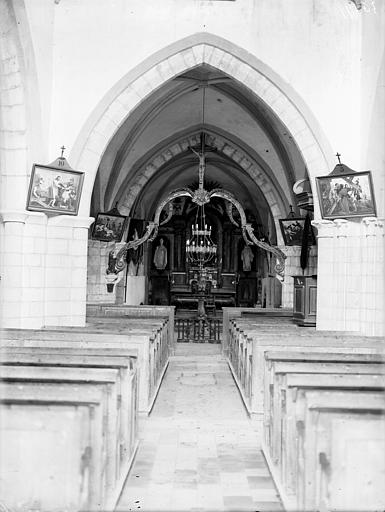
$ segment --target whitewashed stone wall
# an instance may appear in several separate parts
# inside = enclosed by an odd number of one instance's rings
[[[318,260],[317,321],[317,329],[324,330],[354,331],[367,335],[382,335],[384,322],[384,219],[370,218],[355,222],[339,219],[332,221],[312,221],[318,229],[318,245],[323,257]]]
[[[294,293],[294,281],[293,276],[302,275],[308,276],[311,275],[317,275],[317,252],[318,254],[317,246],[311,246],[309,252],[308,265],[304,272],[300,265],[301,246],[285,246],[280,248],[286,255],[287,257],[285,261],[285,278],[282,284],[282,306],[289,308],[293,307]]]
[[[314,191],[314,177],[330,172],[333,152],[338,149],[351,167],[372,170],[379,214],[383,216],[384,151],[383,146],[384,75],[381,66],[383,51],[384,3],[376,3],[376,12],[360,12],[352,6],[350,14],[340,16],[348,2],[319,0],[317,10],[309,0],[301,0],[296,9],[283,0],[274,3],[280,9],[271,9],[271,0],[230,2],[216,10],[213,2],[191,2],[192,18],[188,23],[180,23],[180,16],[185,14],[183,6],[176,8],[174,0],[164,1],[169,8],[167,22],[173,25],[173,30],[153,30],[150,37],[142,37],[150,13],[156,18],[159,1],[151,0],[146,9],[137,3],[136,16],[132,16],[126,0],[119,0],[121,17],[106,3],[62,1],[51,5],[46,26],[53,27],[42,36],[41,22],[35,23],[46,2],[42,0],[27,0],[23,2],[0,2],[1,54],[0,138],[1,144],[1,311],[5,325],[19,327],[83,322],[85,313],[87,238],[86,220],[70,221],[34,216],[24,210],[31,165],[35,159],[48,162],[55,158],[63,142],[72,149],[70,163],[86,173],[80,212],[85,218],[88,214],[94,179],[101,156],[108,142],[128,115],[162,84],[194,66],[205,63],[240,81],[269,105],[290,131],[306,163]],[[383,328],[383,222],[375,219],[359,222],[320,222],[318,254],[318,329],[334,328],[376,334]],[[41,129],[41,114],[38,110],[39,96],[46,102],[44,138]],[[15,17],[9,16],[9,5],[19,9],[23,23],[17,25]],[[320,218],[315,192],[315,219]],[[46,155],[40,152],[43,147],[50,148]],[[298,31],[299,23],[308,29]],[[124,52],[126,59],[115,58]],[[41,245],[35,247],[35,236]]]
[[[105,278],[108,265],[108,258],[109,252],[113,249],[114,245],[113,243],[94,240],[88,240],[88,263],[87,286],[87,302],[92,303],[116,303],[117,299],[116,294],[117,290],[115,285],[112,293],[107,292],[106,280]]]
[[[85,286],[87,273],[87,251],[88,229],[93,219],[64,216],[58,216],[49,219],[47,225],[46,254],[45,285],[46,300],[45,305],[45,325],[84,325],[86,309],[86,290]]]
[[[87,270],[87,244],[88,228],[93,219],[65,216],[48,217],[43,213],[2,211],[0,215],[2,220],[1,237],[1,265],[2,271],[0,304],[3,327],[18,327],[39,328],[44,325],[84,325],[85,317],[86,293],[85,286]]]
[[[145,303],[146,279],[145,275],[127,275],[127,268],[119,275],[119,279],[112,292],[107,292],[106,271],[108,264],[108,256],[110,251],[115,247],[115,243],[104,242],[96,240],[88,240],[88,261],[87,284],[87,303],[114,303],[118,304],[125,303],[131,305],[139,305]],[[140,269],[140,274],[143,274],[143,264]]]

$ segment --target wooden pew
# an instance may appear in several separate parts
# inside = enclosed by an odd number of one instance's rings
[[[288,395],[291,388],[285,389],[273,380],[278,375],[284,375],[290,384],[293,377],[303,380],[292,382],[298,384],[294,395],[307,394],[316,389],[318,393],[332,392],[349,393],[352,387],[359,393],[364,389],[371,394],[384,389],[383,374],[383,353],[384,343],[382,338],[365,338],[353,334],[318,331],[310,328],[299,328],[284,319],[252,318],[243,317],[228,320],[228,361],[249,411],[253,416],[260,417],[262,403],[265,407],[266,427],[270,424],[273,428],[266,431],[266,438],[263,447],[265,454],[286,508],[292,510],[310,510],[304,500],[297,501],[297,483],[295,478],[301,471],[295,459],[299,448],[295,441],[301,436],[296,428],[298,419],[294,414],[297,409],[286,409],[291,407]],[[307,406],[298,399],[296,406],[303,415]],[[306,464],[315,464],[316,458],[306,455]],[[310,379],[308,384],[314,387],[306,388],[306,379]],[[320,510],[318,501],[317,506],[311,510]],[[316,487],[316,496],[322,491]],[[277,389],[281,389],[280,394],[275,394]],[[337,407],[333,415],[338,416]],[[303,480],[299,487],[304,489]],[[305,423],[299,419],[299,425]],[[302,474],[307,475],[308,469]]]
[[[77,389],[80,383],[90,385],[91,387],[100,388],[104,394],[106,404],[103,419],[107,426],[106,433],[106,439],[107,443],[106,448],[107,456],[106,467],[106,484],[109,489],[113,489],[119,476],[119,463],[118,456],[120,449],[120,440],[122,435],[120,421],[120,399],[121,393],[119,371],[115,369],[87,369],[83,368],[79,372],[79,368],[31,367],[16,366],[12,367],[8,366],[1,369],[1,381],[9,383],[22,383],[26,384],[35,383],[46,383],[47,387],[60,385],[61,390],[66,383],[73,388]],[[86,387],[82,385],[82,390]]]
[[[138,382],[137,353],[135,349],[125,350],[123,355],[120,349],[117,356],[114,350],[77,349],[75,353],[74,349],[27,347],[15,348],[10,349],[0,348],[0,363],[3,367],[10,366],[16,367],[22,365],[36,368],[52,366],[56,368],[65,367],[74,368],[82,370],[87,368],[118,369],[121,382],[121,424],[123,435],[120,448],[120,465],[127,470],[130,464],[129,459],[136,450],[138,442],[137,424],[138,402]]]
[[[384,481],[385,477],[385,401],[383,393],[351,391],[336,391],[328,392],[306,391],[306,413],[300,439],[299,450],[301,458],[299,466],[301,473],[298,481],[297,510],[376,511],[385,509]]]
[[[150,330],[154,339],[153,347],[156,372],[153,376],[154,380],[152,384],[154,388],[158,385],[159,388],[160,383],[158,378],[164,369],[169,357],[173,350],[169,319],[153,317],[147,318],[138,318],[114,317],[106,316],[101,318],[97,317],[92,317],[88,319],[87,328],[87,332],[104,332],[113,330],[114,333],[132,333],[143,334]]]
[[[281,410],[279,414],[282,423],[279,429],[279,435],[274,435],[271,440],[272,446],[270,447],[263,443],[263,450],[271,471],[285,503],[292,510],[303,510],[299,507],[299,500],[303,498],[298,496],[298,478],[306,473],[301,472],[301,463],[297,456],[300,450],[299,439],[303,430],[307,428],[305,423],[306,405],[306,394],[310,391],[316,390],[321,394],[326,390],[349,390],[354,389],[358,391],[366,390],[370,392],[375,391],[384,391],[384,378],[382,374],[353,374],[331,373],[327,374],[307,373],[289,373],[286,377],[285,388],[281,390]],[[276,418],[273,419],[277,428]],[[274,458],[270,455],[273,451]]]
[[[296,470],[294,475],[295,491],[290,497],[290,510],[320,510],[342,510],[383,510],[384,503],[383,482],[385,471],[383,460],[385,423],[384,418],[385,406],[383,392],[352,390],[318,390],[314,391],[309,389],[300,392],[303,410],[299,414],[297,423],[296,456],[294,463]],[[350,435],[354,432],[355,439],[349,439],[349,430]],[[366,475],[364,479],[360,481],[360,475]],[[355,451],[357,441],[359,442],[357,451]],[[344,475],[348,474],[349,478],[345,480]],[[375,456],[376,451],[381,457]]]
[[[230,307],[222,307],[223,317],[223,323],[222,344],[222,348],[225,355],[227,355],[228,346],[229,342],[229,324],[232,319],[239,319],[243,315],[256,315],[258,319],[265,317],[274,318],[285,317],[288,319],[292,318],[293,314],[292,308],[278,308],[273,309],[269,308],[252,308]]]
[[[137,350],[131,355],[137,355],[139,370],[139,413],[148,414],[151,410],[168,364],[168,350],[161,346],[160,341],[156,343],[151,335],[143,329],[126,333],[115,330],[112,325],[110,329],[75,328],[55,330],[30,330],[8,329],[3,330],[1,346],[6,347],[17,347],[26,346],[74,349],[89,349],[92,356],[92,349],[114,348],[131,349]]]
[[[48,510],[54,512],[64,510],[103,510],[106,500],[104,483],[106,458],[103,433],[103,404],[105,399],[102,391],[94,387],[75,386],[71,388],[56,386],[0,383],[0,408],[1,418],[0,431],[2,450],[2,464],[0,468],[2,487],[2,502],[11,510]]]
[[[230,354],[228,360],[229,366],[233,374],[248,412],[256,419],[262,421],[264,409],[264,353],[270,350],[285,350],[291,352],[305,351],[310,352],[345,353],[368,354],[381,354],[382,346],[378,339],[330,335],[319,335],[315,333],[311,336],[298,336],[288,332],[276,333],[272,331],[261,334],[250,335],[242,340],[238,347],[233,347],[232,354],[236,353],[235,357]]]
[[[104,437],[107,441],[105,462],[99,462],[105,466],[106,481],[96,482],[95,487],[101,486],[97,500],[102,510],[114,508],[134,458],[138,444],[137,433],[137,384],[136,359],[132,355],[124,356],[111,356],[111,351],[89,355],[87,350],[80,351],[68,350],[64,355],[62,349],[32,348],[14,348],[10,351],[2,349],[0,355],[2,377],[9,383],[18,384],[22,382],[26,390],[40,392],[35,383],[44,382],[45,390],[53,386],[58,390],[58,406],[63,392],[70,386],[76,396],[84,390],[91,389],[107,385],[108,415],[104,414],[101,419],[107,427]],[[117,375],[115,390],[109,389],[110,380],[113,374]],[[85,511],[90,509],[90,497],[87,497]],[[78,462],[74,467],[80,467]]]
[[[86,311],[87,320],[91,321],[93,317],[100,317],[104,319],[111,317],[127,318],[131,320],[134,319],[151,319],[166,318],[168,319],[167,330],[167,334],[170,352],[172,352],[175,346],[174,322],[175,316],[175,306],[162,306],[142,305],[136,306],[121,304],[122,305],[104,304],[94,304],[88,303]]]
[[[288,375],[301,373],[320,374],[336,373],[345,374],[379,374],[384,373],[383,357],[375,354],[332,354],[312,353],[308,358],[306,353],[284,353],[266,352],[266,357],[264,387],[265,392],[264,407],[264,421],[265,443],[269,448],[274,463],[278,463],[281,452],[281,446],[282,404],[285,400],[286,389],[286,380]]]

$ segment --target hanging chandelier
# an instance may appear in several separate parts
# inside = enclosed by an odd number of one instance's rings
[[[191,226],[191,239],[186,239],[186,256],[188,260],[192,265],[202,267],[216,258],[217,250],[217,246],[211,239],[212,228],[205,223],[205,217],[204,206],[200,206],[198,210],[196,218],[196,223]]]
[[[193,265],[201,268],[215,259],[217,252],[217,246],[213,241],[211,237],[212,231],[212,227],[206,223],[205,205],[209,200],[207,192],[204,188],[205,160],[205,135],[202,130],[201,137],[201,144],[198,150],[190,147],[191,151],[198,156],[199,160],[198,174],[199,178],[199,185],[192,199],[197,205],[197,210],[195,220],[191,227],[191,238],[186,237],[186,259]],[[202,103],[202,126],[204,126],[205,118],[204,119],[205,109],[205,86],[203,86]]]
[[[229,191],[218,188],[208,191],[204,189],[205,159],[205,151],[213,150],[213,148],[205,147],[204,118],[204,110],[205,88],[207,84],[203,84],[203,90],[202,115],[203,119],[200,146],[189,148],[199,158],[199,187],[194,191],[186,186],[172,191],[159,202],[152,221],[149,221],[145,232],[142,237],[125,243],[121,247],[114,249],[110,252],[111,262],[106,277],[108,283],[116,284],[119,279],[118,274],[126,267],[126,257],[129,249],[138,247],[147,241],[153,241],[158,234],[159,226],[169,221],[173,211],[172,202],[176,199],[182,197],[190,198],[197,206],[195,221],[187,231],[186,242],[186,259],[193,265],[199,267],[199,276],[202,283],[207,272],[205,265],[214,261],[217,255],[217,246],[212,239],[212,227],[207,224],[205,210],[205,204],[209,203],[213,198],[220,198],[226,201],[226,211],[231,222],[242,230],[242,235],[247,245],[253,244],[273,255],[276,260],[274,264],[274,271],[280,279],[284,280],[284,272],[286,255],[277,247],[262,239],[258,239],[251,224],[247,222],[246,216],[242,206],[234,195]],[[170,203],[167,218],[161,222],[160,218],[164,208]],[[233,216],[233,207],[239,213],[240,222],[236,221]],[[108,290],[112,292],[112,287]]]

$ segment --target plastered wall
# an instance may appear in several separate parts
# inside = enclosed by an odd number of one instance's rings
[[[48,163],[57,157],[62,143],[76,165],[74,146],[81,155],[81,136],[94,112],[109,106],[105,102],[128,74],[140,78],[142,72],[167,53],[167,46],[202,33],[219,37],[229,53],[236,47],[260,62],[275,80],[278,88],[292,91],[291,100],[304,116],[298,121],[296,137],[301,138],[300,128],[314,134],[321,146],[332,150],[324,157],[332,169],[331,153],[338,150],[347,164],[356,170],[372,170],[379,219],[356,222],[321,224],[318,251],[318,283],[319,329],[328,326],[367,333],[384,329],[378,313],[383,302],[383,257],[382,253],[384,204],[384,41],[384,3],[373,1],[371,9],[358,11],[348,0],[299,0],[294,3],[282,0],[238,0],[231,2],[192,0],[162,0],[161,9],[159,0],[116,0],[109,2],[62,0],[45,8],[45,0],[19,0],[1,3],[0,42],[1,205],[1,310],[6,325],[31,326],[84,322],[86,286],[87,236],[90,195],[99,159],[97,154],[82,155],[90,181],[82,197],[81,214],[79,218],[34,216],[24,210],[32,162]],[[273,90],[264,98],[272,108],[280,99]],[[103,133],[111,137],[117,126],[114,115]],[[352,260],[357,253],[340,244],[346,239],[352,247],[358,248],[359,262]],[[335,304],[329,301],[334,292],[344,295]],[[183,53],[173,60],[183,62]],[[256,92],[258,84],[247,83]],[[316,207],[315,222],[321,221]],[[219,50],[215,56],[227,55]],[[306,160],[311,161],[311,149]],[[372,243],[377,251],[369,250]]]

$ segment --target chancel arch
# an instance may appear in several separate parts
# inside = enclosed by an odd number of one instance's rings
[[[176,187],[189,185],[196,177],[197,166],[189,149],[197,143],[203,130],[215,152],[215,161],[211,155],[207,159],[208,177],[241,194],[242,187],[247,192],[243,197],[248,209],[263,227],[262,232],[270,237],[272,243],[283,246],[278,220],[287,215],[290,204],[295,204],[292,188],[295,181],[309,175],[312,165],[319,171],[327,168],[326,151],[314,136],[317,129],[310,116],[306,121],[301,112],[307,110],[300,102],[294,103],[295,93],[290,98],[290,91],[277,76],[254,58],[248,60],[242,50],[218,38],[200,34],[180,43],[186,47],[178,53],[176,45],[164,50],[164,58],[151,66],[151,60],[143,64],[141,76],[127,75],[103,103],[103,111],[98,118],[98,109],[80,137],[72,155],[86,171],[85,189],[90,191],[92,177],[98,168],[91,203],[91,215],[95,216],[98,211],[106,211],[118,205],[120,213],[132,217],[150,220],[159,200]],[[144,270],[148,272],[151,266],[147,260]],[[290,276],[285,286],[291,287]],[[202,103],[203,89],[207,95]],[[239,251],[236,243],[232,250]]]
[[[233,142],[217,135],[210,135],[209,139],[212,146],[217,149],[216,156],[222,156],[223,160],[218,167],[229,167],[227,161],[231,162],[233,179],[238,179],[238,183],[246,175],[255,183],[261,195],[269,206],[277,228],[279,225],[278,220],[286,215],[290,201],[285,196],[271,169],[269,174],[265,170],[267,166],[266,162],[261,163],[253,159]],[[157,177],[158,173],[170,168],[170,162],[180,156],[188,156],[190,164],[186,168],[196,167],[196,162],[191,157],[191,153],[187,147],[196,145],[200,135],[196,134],[173,143],[171,146],[155,154],[151,160],[141,168],[136,176],[131,180],[127,177],[126,185],[122,187],[125,192],[121,197],[117,196],[113,199],[113,204],[118,202],[123,213],[129,214],[138,198],[141,190],[151,178]],[[167,183],[170,190],[183,182],[177,181],[176,175]],[[188,180],[192,181],[196,176],[189,174]],[[160,189],[159,194],[164,194],[164,189]],[[180,168],[175,173],[181,175]],[[207,162],[210,163],[210,155]],[[224,172],[229,175],[230,171]],[[240,186],[244,186],[243,182]]]
[[[269,110],[274,113],[286,128],[299,150],[307,172],[312,177],[322,171],[327,171],[332,165],[331,151],[319,127],[304,104],[291,88],[280,79],[275,73],[253,56],[249,56],[246,52],[221,38],[206,34],[197,34],[165,49],[123,78],[106,96],[96,108],[78,138],[71,154],[72,161],[86,172],[83,200],[81,207],[88,214],[92,190],[97,170],[103,154],[112,138],[128,117],[162,86],[171,82],[174,78],[202,65],[207,65],[226,75],[251,92]]]

